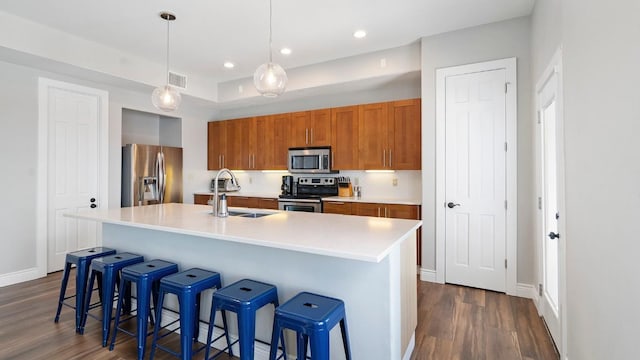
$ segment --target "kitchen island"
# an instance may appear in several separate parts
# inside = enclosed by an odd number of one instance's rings
[[[102,210],[89,210],[68,216],[99,221],[102,225],[102,241],[104,246],[144,255],[147,260],[156,258],[176,262],[182,270],[194,266],[222,273],[223,286],[245,277],[277,285],[281,304],[302,290],[339,298],[345,301],[353,359],[408,360],[414,347],[417,317],[415,233],[422,221],[311,213],[270,211],[268,216],[254,218],[239,216],[224,218],[212,217],[210,206],[182,204],[165,204],[129,208]],[[258,311],[256,338],[269,342],[273,317],[273,307],[266,307]],[[344,359],[340,331],[336,328],[331,334],[331,359]],[[256,342],[256,359],[267,359],[269,346]],[[293,338],[288,336],[290,353],[295,347]],[[203,301],[203,307],[208,310],[210,299]]]

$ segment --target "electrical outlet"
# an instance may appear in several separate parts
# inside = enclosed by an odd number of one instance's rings
[[[394,177],[392,180],[392,184],[394,187],[398,185],[398,179]]]
[[[355,177],[354,180],[354,185],[359,185],[359,177]]]
[[[252,177],[249,177],[248,179],[248,183],[251,184],[252,184]]]

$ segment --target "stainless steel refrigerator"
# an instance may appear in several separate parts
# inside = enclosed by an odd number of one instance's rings
[[[122,147],[122,189],[121,206],[125,207],[165,203],[179,203],[183,202],[182,177],[182,148],[162,146],[134,144],[128,144]]]

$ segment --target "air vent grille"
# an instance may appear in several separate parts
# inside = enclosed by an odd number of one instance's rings
[[[184,75],[178,74],[173,72],[169,72],[169,84],[179,88],[186,89],[187,83],[187,77]]]

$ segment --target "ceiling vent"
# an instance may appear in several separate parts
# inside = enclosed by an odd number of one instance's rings
[[[184,75],[178,74],[170,71],[169,74],[169,81],[168,81],[170,85],[183,89],[186,89],[187,81],[187,77]]]

